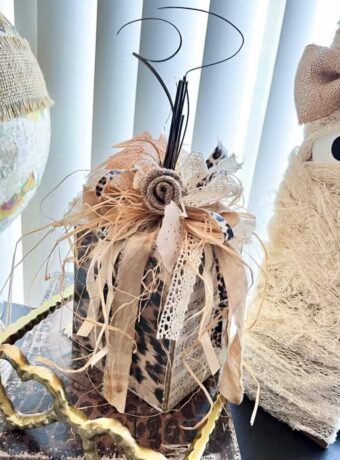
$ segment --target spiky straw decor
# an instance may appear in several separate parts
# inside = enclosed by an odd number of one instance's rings
[[[301,430],[325,446],[335,441],[340,425],[340,316],[339,312],[340,290],[339,278],[340,264],[340,164],[333,146],[337,146],[340,130],[340,84],[339,73],[334,70],[340,68],[340,27],[330,48],[307,44],[297,70],[295,99],[299,120],[305,124],[304,140],[301,146],[292,152],[287,169],[278,192],[274,214],[269,228],[267,292],[263,298],[261,281],[254,299],[254,308],[250,308],[249,331],[246,335],[246,359],[261,387],[260,405],[266,410],[295,429]],[[314,157],[314,145],[322,141],[324,155],[322,163]],[[255,398],[256,388],[250,377],[246,381],[247,393]],[[262,304],[261,313],[256,322],[254,318]]]

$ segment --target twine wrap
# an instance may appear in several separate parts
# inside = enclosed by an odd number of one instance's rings
[[[166,204],[167,206],[172,201],[179,205],[181,197],[181,182],[178,174],[173,170],[162,168],[153,168],[143,177],[140,183],[140,192],[147,207],[152,211],[157,214],[163,215]]]
[[[0,35],[0,122],[7,121],[40,110],[50,107],[53,103],[48,94],[43,75],[34,55],[31,50],[28,42],[20,37],[14,36]]]

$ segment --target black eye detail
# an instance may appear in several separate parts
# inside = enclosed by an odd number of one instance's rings
[[[334,158],[338,161],[340,161],[340,136],[336,138],[335,139],[332,144],[331,151]]]

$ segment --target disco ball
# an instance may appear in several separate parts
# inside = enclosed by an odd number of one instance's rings
[[[49,107],[53,101],[49,99],[41,71],[29,47],[28,43],[19,36],[16,30],[4,16],[0,13],[0,231],[4,230],[15,217],[19,215],[27,205],[34,194],[41,180],[48,157],[50,142],[50,116]]]

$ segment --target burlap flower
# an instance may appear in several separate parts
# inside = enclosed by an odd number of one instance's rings
[[[147,207],[155,213],[163,215],[164,213],[165,206],[169,204],[173,200],[177,205],[180,202],[182,185],[178,174],[173,170],[162,168],[154,168],[143,177],[140,183],[140,192]]]

